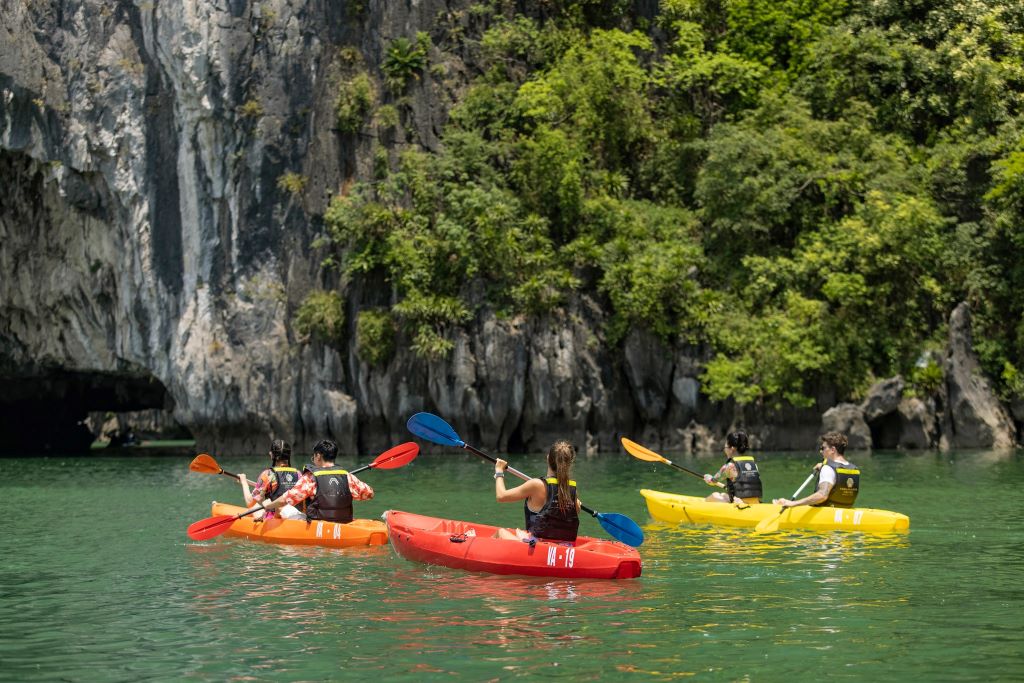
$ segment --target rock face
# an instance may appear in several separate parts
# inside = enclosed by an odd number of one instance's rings
[[[1008,412],[998,401],[987,379],[982,375],[980,366],[973,351],[969,309],[966,303],[960,303],[950,316],[950,341],[945,362],[948,396],[947,406],[949,430],[943,437],[950,448],[990,448],[999,449],[1010,448],[1015,445],[1016,430]]]
[[[346,337],[335,347],[300,342],[290,322],[308,292],[338,284],[321,279],[316,239],[328,200],[356,180],[370,178],[380,148],[393,154],[410,145],[435,150],[450,106],[465,83],[469,56],[431,49],[431,66],[400,99],[380,88],[380,66],[388,43],[427,30],[437,42],[473,14],[443,1],[350,3],[297,0],[106,3],[67,1],[5,3],[0,9],[0,269],[0,378],[15,390],[0,396],[1,436],[41,430],[80,438],[89,431],[77,422],[91,411],[166,409],[210,452],[263,453],[269,438],[288,438],[300,453],[321,437],[335,437],[343,451],[375,452],[409,437],[404,420],[420,409],[445,415],[468,441],[493,450],[543,450],[555,438],[569,438],[585,451],[617,451],[619,434],[641,438],[651,447],[687,451],[718,449],[727,430],[744,427],[761,448],[812,448],[822,412],[836,403],[826,388],[813,409],[781,411],[710,403],[700,392],[699,371],[709,351],[688,346],[669,347],[636,329],[619,349],[609,349],[602,336],[604,317],[596,304],[581,296],[558,314],[541,319],[500,319],[486,310],[454,335],[455,351],[443,361],[421,361],[402,344],[384,367],[370,367],[354,354],[355,316],[368,297],[346,301]],[[949,360],[958,384],[950,392],[951,444],[1004,443],[1008,432],[993,405],[971,414],[981,391],[958,352]],[[377,84],[376,102],[397,105],[402,123],[385,130],[370,121],[356,134],[338,130],[336,108],[339,86],[355,68],[366,71]],[[921,408],[888,401],[885,414],[916,415]]]
[[[955,448],[978,448],[1001,449],[1012,448],[1016,443],[1016,430],[1010,415],[997,399],[990,385],[982,374],[972,346],[969,308],[964,302],[954,309],[950,319],[950,337],[944,367],[945,382],[935,395],[922,397],[907,394],[907,383],[899,376],[880,381],[871,388],[860,405],[845,403],[829,409],[822,417],[822,431],[840,431],[848,434],[851,448],[882,448],[921,449],[938,447],[944,450]]]

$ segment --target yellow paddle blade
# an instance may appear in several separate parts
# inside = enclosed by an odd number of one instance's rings
[[[622,436],[621,442],[626,451],[635,458],[646,461],[655,462],[659,462],[671,464],[669,460],[645,447]]]
[[[215,459],[207,454],[198,454],[190,464],[189,469],[196,472],[218,474],[222,471]]]
[[[762,519],[755,527],[755,533],[771,533],[779,530],[779,524],[784,513],[787,508],[781,508],[779,513]]]

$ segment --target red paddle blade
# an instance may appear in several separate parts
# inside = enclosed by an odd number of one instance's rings
[[[218,474],[222,471],[214,458],[207,454],[198,454],[190,464],[189,469],[192,471],[205,473]]]
[[[237,518],[235,515],[221,515],[204,519],[196,522],[190,525],[187,530],[187,535],[194,540],[207,540],[220,535],[226,531]]]
[[[378,456],[370,465],[370,467],[382,469],[392,469],[404,466],[413,460],[418,455],[419,449],[419,445],[414,442],[407,442],[391,448]]]

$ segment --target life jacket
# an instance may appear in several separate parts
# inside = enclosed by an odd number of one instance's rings
[[[296,468],[279,466],[271,468],[271,477],[276,484],[269,493],[267,497],[268,501],[274,501],[296,485],[300,476]]]
[[[820,506],[848,508],[853,506],[859,492],[860,471],[858,467],[851,463],[840,463],[834,460],[826,460],[824,464],[829,466],[836,472],[836,481],[829,493],[828,498]],[[820,483],[820,471],[818,480]]]
[[[732,498],[751,499],[762,500],[762,484],[754,457],[747,455],[739,455],[729,459],[734,465],[738,474],[735,480],[727,478],[726,486],[728,492]]]
[[[314,499],[307,507],[307,518],[311,520],[324,520],[342,523],[347,523],[353,521],[353,500],[349,486],[348,475],[346,470],[333,466],[319,469],[310,469],[316,480],[316,493]]]
[[[576,507],[576,481],[569,480],[571,503],[568,511],[563,514],[558,504],[558,480],[554,477],[550,477],[544,480],[546,485],[546,502],[540,511],[535,513],[528,508],[528,500],[524,502],[524,507],[526,520],[525,529],[537,537],[552,540],[575,541],[578,533],[579,520]]]

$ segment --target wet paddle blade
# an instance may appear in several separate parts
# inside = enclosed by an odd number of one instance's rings
[[[755,526],[755,533],[769,533],[778,531],[781,518],[786,508],[781,508],[778,514],[764,518]]]
[[[644,541],[644,534],[638,525],[631,519],[624,515],[616,513],[596,513],[596,517],[604,530],[623,544],[638,548]]]
[[[626,451],[635,458],[646,461],[668,463],[670,462],[666,458],[627,438],[622,437],[621,442]]]
[[[421,412],[413,415],[407,422],[407,428],[415,435],[439,445],[447,446],[464,447],[465,443],[450,425],[441,418],[430,413]]]
[[[221,469],[215,459],[209,455],[204,453],[196,456],[190,464],[189,469],[195,472],[215,474],[219,474]]]
[[[401,467],[407,464],[417,457],[419,450],[419,445],[414,442],[407,442],[388,449],[377,457],[370,466],[377,469],[393,469]]]
[[[194,540],[207,540],[220,535],[225,532],[238,517],[234,515],[221,515],[201,520],[190,525],[187,530],[187,535]]]

